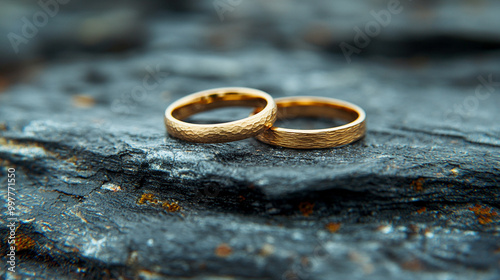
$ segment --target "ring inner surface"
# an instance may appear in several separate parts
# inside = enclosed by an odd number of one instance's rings
[[[291,119],[301,117],[327,118],[334,119],[340,119],[345,121],[349,123],[357,119],[359,115],[357,111],[348,107],[342,105],[330,104],[319,102],[310,101],[306,102],[300,101],[302,102],[280,102],[277,104],[278,108],[278,114],[277,118],[280,120],[287,119]]]
[[[216,93],[196,98],[188,102],[173,110],[172,115],[175,118],[179,120],[183,120],[195,114],[206,111],[219,108],[226,107],[240,106],[247,107],[254,107],[261,111],[267,104],[267,100],[260,96],[251,94],[236,92],[228,92],[226,93]]]

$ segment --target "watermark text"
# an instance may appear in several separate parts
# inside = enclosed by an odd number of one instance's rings
[[[7,189],[7,199],[8,219],[7,217],[9,233],[7,238],[8,248],[7,253],[7,257],[8,271],[15,272],[16,266],[16,234],[17,224],[16,209],[15,186],[16,188],[15,169],[13,168],[8,168]]]

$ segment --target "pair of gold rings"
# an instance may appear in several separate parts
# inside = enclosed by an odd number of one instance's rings
[[[363,109],[351,103],[331,98],[315,97],[289,97],[274,99],[268,94],[262,91],[250,88],[234,87],[232,88],[217,88],[194,93],[178,100],[169,106],[165,112],[165,122],[167,131],[171,136],[191,142],[204,143],[220,143],[240,140],[253,137],[264,143],[290,148],[303,149],[325,148],[345,145],[358,140],[365,135],[365,121],[366,115]],[[195,124],[182,121],[195,114],[212,109],[230,106],[247,106],[256,108],[252,114],[244,119],[224,123],[212,124]],[[276,127],[272,126],[277,119],[288,119],[298,117],[316,117],[339,118],[349,123],[341,126],[323,129],[303,130]]]

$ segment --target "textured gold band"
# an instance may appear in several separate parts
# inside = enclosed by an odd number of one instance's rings
[[[169,106],[165,112],[165,122],[168,133],[172,136],[178,138],[188,141],[202,143],[220,143],[240,140],[255,136],[264,130],[270,128],[276,119],[277,109],[275,102],[270,95],[262,91],[249,88],[234,87],[232,88],[217,88],[194,93],[178,100]],[[193,124],[182,121],[190,116],[200,112],[227,106],[242,106],[255,107],[257,113],[244,119],[230,122],[213,124]]]
[[[339,118],[349,122],[348,124],[336,127],[324,129],[304,130],[273,127],[256,136],[256,139],[265,143],[289,148],[304,149],[325,148],[343,145],[351,143],[363,137],[365,133],[365,119],[366,115],[363,109],[351,103],[335,99],[316,97],[287,97],[275,99],[278,109],[278,119],[288,119],[298,117],[316,117]]]

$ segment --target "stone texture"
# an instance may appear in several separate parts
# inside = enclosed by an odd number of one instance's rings
[[[5,180],[8,166],[16,168],[20,226],[16,232],[24,245],[18,253],[21,260],[16,274],[0,273],[5,279],[28,279],[36,276],[51,279],[212,279],[228,278],[243,279],[499,279],[499,229],[500,116],[498,112],[500,69],[498,49],[487,52],[476,44],[466,53],[452,53],[446,58],[435,58],[431,49],[420,49],[431,56],[420,56],[414,46],[401,50],[417,55],[394,59],[388,56],[360,56],[349,65],[339,51],[314,50],[274,37],[248,34],[281,34],[285,25],[275,24],[265,30],[256,25],[220,20],[210,6],[201,12],[174,14],[144,22],[151,34],[140,51],[126,53],[104,52],[56,56],[44,62],[15,64],[19,71],[3,76],[0,97],[0,155],[1,197],[6,198]],[[349,146],[331,149],[306,151],[272,147],[252,139],[222,144],[193,144],[167,137],[162,114],[169,103],[189,93],[222,86],[242,86],[260,88],[275,97],[299,95],[325,96],[346,100],[363,107],[367,114],[367,137]],[[226,121],[249,115],[246,110],[196,116],[200,122]],[[6,208],[2,206],[0,236],[7,237]],[[436,41],[412,35],[405,42],[418,38],[426,47]],[[491,29],[494,25],[477,24],[478,28]],[[235,11],[248,12],[243,4]],[[469,22],[482,22],[479,16]],[[228,51],[219,51],[221,43]],[[237,33],[238,25],[246,31]],[[4,241],[0,251],[7,251]]]

